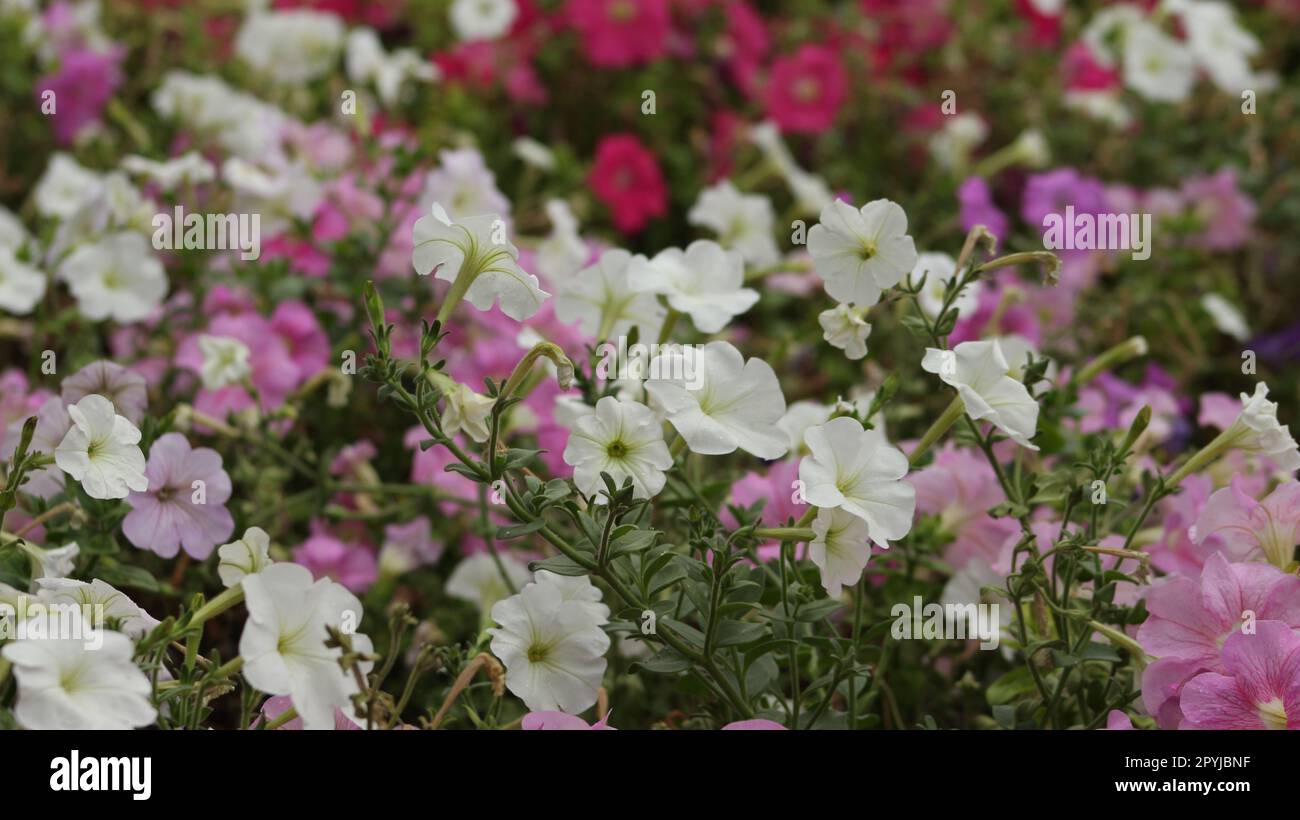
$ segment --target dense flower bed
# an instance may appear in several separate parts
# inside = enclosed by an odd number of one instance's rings
[[[1300,728],[1300,457],[1294,437],[1299,194],[1295,3],[878,0],[770,3],[747,0],[410,0],[395,2],[0,0],[0,727],[14,728]]]

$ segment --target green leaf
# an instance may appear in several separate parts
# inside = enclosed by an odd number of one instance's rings
[[[528,566],[531,571],[546,570],[559,575],[573,577],[587,575],[590,571],[563,554],[543,560],[530,562]]]
[[[722,621],[718,626],[715,636],[715,646],[720,647],[748,644],[758,640],[767,634],[767,625],[759,623],[736,621]]]
[[[1008,704],[1035,691],[1036,687],[1031,674],[1026,667],[1020,666],[1008,672],[990,685],[986,693],[986,697],[991,706],[998,706]]]
[[[507,540],[523,536],[540,530],[545,526],[545,522],[540,518],[526,523],[502,527],[497,530],[497,538],[503,540]]]

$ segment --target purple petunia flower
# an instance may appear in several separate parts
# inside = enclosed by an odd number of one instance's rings
[[[979,177],[971,177],[964,181],[957,191],[960,205],[960,219],[963,230],[969,232],[976,224],[982,224],[1002,242],[1006,239],[1009,229],[1009,220],[993,201],[990,189],[986,181]]]
[[[145,473],[150,486],[147,492],[131,492],[126,501],[133,509],[123,521],[123,532],[134,546],[152,551],[165,558],[174,557],[182,547],[192,558],[204,560],[217,545],[228,541],[234,530],[234,521],[225,506],[231,495],[231,480],[223,469],[221,455],[209,448],[193,449],[182,434],[169,433],[160,437],[151,447]]]

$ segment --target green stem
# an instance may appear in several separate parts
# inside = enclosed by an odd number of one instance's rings
[[[1079,370],[1072,380],[1073,385],[1080,386],[1086,384],[1101,373],[1119,366],[1133,359],[1146,355],[1149,349],[1147,341],[1141,336],[1134,336],[1115,346],[1105,351]]]
[[[964,403],[960,396],[955,396],[948,406],[923,435],[908,457],[909,466],[914,466],[930,447],[940,440],[948,430],[965,412]]]

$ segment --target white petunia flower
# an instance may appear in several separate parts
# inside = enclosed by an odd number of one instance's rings
[[[803,400],[791,404],[783,416],[777,421],[777,426],[787,437],[789,445],[789,452],[792,457],[802,456],[808,452],[804,437],[807,430],[825,423],[830,418],[833,408],[815,401]]]
[[[564,461],[574,467],[574,481],[580,491],[589,496],[597,496],[597,503],[607,503],[607,498],[599,493],[606,488],[599,473],[607,472],[618,486],[627,478],[632,478],[635,498],[649,498],[658,493],[667,481],[664,471],[672,467],[673,460],[663,438],[661,420],[644,404],[605,396],[598,401],[594,413],[580,417],[576,422],[563,454]]]
[[[449,12],[449,21],[458,38],[463,41],[492,40],[498,39],[508,33],[518,14],[518,8],[514,0],[453,0]]]
[[[937,319],[943,304],[945,291],[948,285],[954,281],[956,274],[956,262],[949,254],[936,252],[926,252],[919,255],[911,274],[912,283],[920,282],[922,274],[926,276],[925,286],[918,295],[918,300],[925,313],[932,318]],[[967,317],[977,309],[981,284],[978,279],[969,284],[951,306],[957,308],[959,317]]]
[[[1210,316],[1216,328],[1222,332],[1240,341],[1244,341],[1249,338],[1251,332],[1244,317],[1238,308],[1220,294],[1214,293],[1208,293],[1203,295],[1200,301],[1202,306]]]
[[[8,249],[16,253],[23,249],[32,239],[29,233],[19,218],[1,204],[0,207],[0,248]]]
[[[859,210],[837,199],[821,212],[820,222],[808,232],[807,246],[818,274],[824,280],[827,293],[839,302],[852,303],[858,307],[869,307],[879,301],[882,291],[897,284],[917,263],[917,255],[912,239],[907,233],[907,218],[902,208],[892,201],[881,199],[867,203]]]
[[[377,33],[371,28],[357,27],[347,37],[345,65],[348,77],[354,83],[372,83],[384,104],[390,106],[399,101],[404,83],[409,79],[427,83],[438,78],[438,69],[412,49],[399,49],[390,54],[386,52]]]
[[[644,388],[694,453],[715,455],[728,454],[739,448],[763,459],[777,459],[788,451],[788,438],[776,425],[785,412],[786,404],[777,376],[769,364],[757,357],[747,360],[730,342],[714,341],[700,348],[689,348],[661,355],[651,362],[650,378]]]
[[[511,594],[492,555],[487,552],[480,552],[466,558],[458,563],[447,580],[445,590],[447,595],[472,603],[484,613],[489,612],[495,603]],[[508,554],[500,554],[499,559],[515,589],[521,588],[531,580],[528,568]]]
[[[594,585],[588,575],[564,576],[545,570],[538,570],[535,574],[535,581],[540,584],[547,584],[553,586],[560,591],[563,600],[576,602],[584,607],[593,621],[599,625],[607,624],[610,612],[609,607],[601,602],[602,591]]]
[[[0,654],[13,665],[13,674],[18,684],[18,698],[14,713],[20,725],[30,730],[130,729],[150,725],[157,716],[150,700],[152,689],[148,677],[132,662],[135,646],[130,637],[118,632],[105,630],[94,634],[93,640],[57,638],[19,640],[4,647]]]
[[[113,403],[100,395],[89,395],[66,408],[73,424],[54,453],[56,465],[80,484],[90,497],[98,499],[124,499],[131,491],[146,492],[150,483],[144,474],[145,458],[139,446],[141,433],[127,418],[116,413]]]
[[[487,167],[482,154],[474,148],[440,151],[440,166],[429,174],[421,198],[421,207],[431,207],[435,203],[444,208],[449,218],[457,222],[482,214],[509,215],[510,202],[496,185],[494,173]]]
[[[241,580],[248,614],[238,649],[245,662],[242,673],[253,687],[271,695],[289,695],[306,729],[333,729],[337,708],[350,718],[354,710],[350,698],[360,690],[353,675],[339,667],[342,648],[326,648],[327,625],[346,631],[360,625],[363,611],[359,600],[341,585],[325,577],[314,582],[310,570],[292,563],[277,563]],[[354,651],[370,653],[374,645],[365,634],[350,633]],[[373,662],[360,663],[367,674]]]
[[[1300,468],[1300,453],[1287,425],[1280,425],[1277,415],[1277,404],[1267,400],[1268,388],[1263,382],[1258,382],[1254,394],[1241,393],[1243,408],[1226,435],[1235,446],[1247,451],[1262,454],[1274,462],[1284,471],[1293,472]]]
[[[552,284],[571,280],[589,256],[588,248],[579,231],[579,224],[566,201],[559,199],[552,199],[546,202],[545,209],[552,228],[550,235],[538,245],[535,256],[538,271]]]
[[[811,454],[800,461],[799,475],[807,502],[823,509],[842,509],[866,522],[870,539],[885,548],[891,540],[900,539],[910,531],[915,507],[915,488],[903,479],[908,471],[908,459],[885,440],[884,435],[875,429],[867,430],[852,417],[838,417],[806,431],[805,439]]]
[[[1186,32],[1189,50],[1220,90],[1235,94],[1253,86],[1256,79],[1249,60],[1260,52],[1261,46],[1257,38],[1238,24],[1235,11],[1228,3],[1208,0],[1178,3],[1179,17]]]
[[[1038,129],[1031,128],[1022,131],[1015,141],[1010,147],[1021,163],[1031,168],[1044,168],[1051,162],[1051,154],[1050,147],[1044,134]]]
[[[870,557],[869,526],[863,519],[842,509],[820,509],[811,526],[816,536],[809,546],[809,556],[820,571],[821,582],[831,599],[840,597],[843,586],[853,586],[859,581]]]
[[[443,390],[444,406],[441,420],[444,431],[451,437],[463,431],[473,440],[480,443],[486,442],[490,436],[489,421],[495,399],[476,392],[462,384],[448,380],[438,385]]]
[[[141,156],[131,155],[123,159],[121,165],[124,170],[157,182],[164,191],[174,190],[184,184],[201,184],[214,181],[216,177],[216,168],[197,151],[192,150],[181,156],[159,162]]]
[[[81,166],[67,154],[55,152],[33,192],[33,200],[40,215],[62,219],[71,218],[79,209],[83,203],[95,195],[102,184],[102,176]]]
[[[218,574],[224,586],[229,588],[234,586],[247,576],[257,574],[273,563],[269,555],[269,535],[259,527],[249,527],[241,538],[218,548],[219,563],[217,568]]]
[[[540,289],[537,277],[524,271],[518,264],[518,250],[507,238],[504,220],[494,215],[474,216],[452,221],[440,204],[434,203],[431,214],[420,218],[413,227],[413,266],[420,275],[434,274],[437,279],[455,283],[460,275],[473,276],[464,297],[477,309],[487,312],[499,298],[503,314],[521,321],[535,314],[550,294]]]
[[[80,607],[96,629],[103,628],[109,618],[117,621],[121,632],[137,640],[152,631],[160,623],[125,594],[102,580],[94,579],[89,583],[64,577],[43,577],[36,580],[40,600],[47,604],[70,604]]]
[[[530,711],[562,711],[575,715],[593,705],[606,668],[605,654],[610,646],[610,640],[582,601],[567,600],[556,584],[530,583],[520,593],[492,606],[491,617],[500,626],[487,630],[492,636],[491,651],[506,666],[506,687],[525,702]]]
[[[78,304],[80,314],[93,321],[109,319],[121,323],[131,323],[143,319],[160,306],[169,286],[161,262],[153,255],[145,238],[137,233],[116,233],[77,248],[62,262],[57,275],[67,283]]]
[[[247,346],[241,341],[232,337],[226,337],[203,334],[198,338],[198,346],[203,358],[200,372],[203,385],[206,389],[216,391],[228,385],[240,383],[251,374],[251,367],[249,363],[250,352]]]
[[[982,117],[976,113],[968,111],[944,118],[944,125],[930,138],[929,147],[931,154],[940,166],[951,169],[964,167],[969,161],[972,150],[986,139],[989,133],[989,127]]]
[[[41,579],[60,579],[68,577],[75,569],[75,561],[80,552],[80,546],[74,542],[56,548],[44,549],[24,540],[19,546],[28,556],[32,569],[32,589],[38,588]]]
[[[816,214],[820,212],[834,200],[834,194],[823,178],[806,171],[797,164],[781,137],[779,128],[772,121],[764,121],[750,129],[749,135],[752,142],[759,147],[766,160],[780,174],[795,197],[796,205],[802,213]]]
[[[596,263],[582,270],[562,285],[556,297],[555,310],[558,319],[567,324],[577,323],[583,333],[600,341],[629,334],[633,327],[639,327],[639,338],[653,340],[658,337],[666,312],[654,294],[634,289],[630,278],[633,256],[625,250],[613,248],[603,252]]]
[[[778,247],[773,237],[775,218],[770,198],[759,194],[743,194],[727,179],[703,191],[687,215],[690,224],[711,229],[718,235],[718,240],[724,247],[739,251],[746,262],[758,266],[769,266],[775,264],[779,257]]]
[[[689,244],[684,251],[678,248],[667,248],[648,260],[641,256],[634,257],[628,277],[632,287],[640,291],[662,294],[674,310],[690,316],[697,329],[704,333],[716,333],[722,330],[733,317],[746,312],[758,301],[759,295],[755,290],[744,287],[744,260],[739,252],[725,250],[717,243],[707,240],[697,240]]]
[[[1163,102],[1182,102],[1190,96],[1195,80],[1195,63],[1189,49],[1147,22],[1127,27],[1124,39],[1124,77],[1126,85],[1148,99]]]
[[[304,163],[280,161],[265,166],[252,163],[238,157],[230,157],[222,164],[222,177],[235,193],[236,208],[243,212],[260,214],[260,229],[270,234],[278,233],[288,228],[294,220],[308,220],[324,197],[324,190]]]
[[[236,90],[217,77],[170,70],[151,96],[152,107],[164,118],[177,121],[203,138],[214,140],[230,153],[248,160],[262,160],[279,149],[283,127],[290,120],[282,111],[249,94]]]
[[[11,249],[0,244],[0,308],[16,315],[25,315],[31,312],[44,296],[47,283],[46,276],[34,268],[18,260]]]
[[[1144,10],[1137,5],[1129,3],[1120,3],[1103,8],[1090,19],[1082,34],[1082,40],[1098,63],[1108,68],[1116,66],[1121,60],[1121,51],[1117,50],[1116,45],[1122,48],[1126,35],[1132,27],[1147,24]]]
[[[1039,407],[1023,383],[1009,375],[1011,368],[997,341],[962,342],[952,350],[928,348],[922,362],[923,369],[940,377],[942,381],[956,389],[965,406],[965,411],[972,419],[989,421],[1026,449],[1038,450],[1030,441],[1036,431]]]
[[[293,9],[282,11],[259,11],[249,15],[236,36],[234,47],[235,54],[256,71],[276,83],[290,86],[309,82],[328,73],[334,66],[342,49],[346,28],[336,15],[308,9]]]
[[[1008,334],[995,337],[999,347],[1009,364],[1008,374],[1013,378],[1022,382],[1031,356],[1036,360],[1044,358],[1036,346],[1026,337],[1016,334]],[[1037,384],[1028,386],[1035,389],[1047,390],[1055,380],[1059,368],[1050,360],[1044,372],[1044,379]]]
[[[859,360],[867,355],[866,339],[870,336],[872,326],[864,320],[865,309],[856,308],[846,304],[840,304],[833,308],[821,312],[818,317],[825,341],[834,347],[843,350],[849,360]]]

